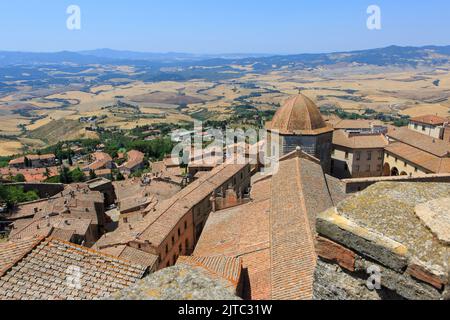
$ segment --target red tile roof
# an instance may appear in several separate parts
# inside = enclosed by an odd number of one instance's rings
[[[233,287],[236,288],[241,280],[242,264],[242,259],[238,258],[222,256],[213,256],[205,257],[191,256],[189,257],[183,256],[178,258],[176,265],[182,264],[197,267],[201,267],[205,269],[211,273],[230,282]]]
[[[388,143],[387,139],[381,134],[373,135],[375,134],[349,134],[342,130],[336,130],[333,134],[333,145],[341,146],[352,149],[383,149]]]
[[[333,129],[326,124],[322,117],[318,108],[314,102],[302,94],[298,94],[288,98],[281,108],[276,113],[272,120],[268,125],[268,130],[274,130],[286,135],[293,134],[316,135],[332,131]]]
[[[450,153],[450,143],[442,140],[431,137],[409,129],[404,127],[400,128],[390,127],[387,135],[390,139],[404,143],[416,148],[432,154],[438,157],[447,157]]]
[[[410,119],[411,122],[415,122],[432,125],[435,126],[442,125],[447,122],[449,120],[435,115],[424,115],[426,116],[421,116],[413,118]]]
[[[143,221],[133,224],[121,224],[117,230],[102,237],[97,243],[98,248],[104,248],[108,246],[120,244],[126,244],[133,240],[148,241],[157,247],[161,244],[179,222],[194,206],[210,196],[212,192],[224,184],[247,165],[231,164],[224,164],[214,169],[207,175],[195,181],[179,192],[171,198],[158,204],[155,211],[151,210],[145,217]]]
[[[432,154],[404,143],[400,142],[394,142],[385,148],[386,151],[398,157],[408,161],[433,173],[450,173],[450,158],[444,158],[438,157]]]
[[[247,269],[250,283],[249,299],[311,299],[313,279],[316,262],[316,256],[314,246],[315,220],[317,214],[333,206],[346,197],[344,188],[339,181],[325,175],[320,164],[303,157],[297,153],[293,153],[280,162],[279,171],[271,177],[259,179],[252,186],[252,196],[253,202],[229,209],[211,213],[194,252],[194,256],[222,255],[242,258],[243,267]]]
[[[131,285],[144,276],[146,267],[138,265],[89,249],[60,240],[50,238],[43,241],[20,260],[15,263],[0,279],[0,299],[53,300],[76,299],[91,300],[106,297],[113,293]],[[74,282],[70,280],[69,276],[74,277]],[[79,281],[75,281],[77,276]]]
[[[28,253],[31,249],[38,245],[43,239],[42,237],[34,237],[15,241],[11,241],[4,243],[0,243],[0,277],[14,265],[16,264],[18,260],[22,259],[24,255]]]

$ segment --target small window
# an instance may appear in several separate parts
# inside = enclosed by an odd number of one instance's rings
[[[172,236],[172,245],[176,244],[175,243],[175,238],[176,237]]]
[[[169,251],[169,247],[167,243],[165,250],[165,252],[167,255]]]
[[[358,160],[358,162],[361,158],[361,152],[357,152],[356,155],[356,160]]]
[[[349,152],[345,152],[345,159],[348,159],[349,157]]]
[[[179,252],[181,255],[182,251],[182,244],[180,244],[179,247]]]
[[[418,168],[416,167],[414,168],[416,173],[418,172]]]
[[[188,250],[189,246],[189,241],[190,240],[186,239],[185,244],[185,249]]]
[[[181,234],[181,231],[179,227],[178,229],[178,234],[179,238]]]
[[[408,167],[406,166],[408,165],[406,161],[404,163],[404,167]]]
[[[368,152],[367,157],[368,155],[367,159],[368,161],[372,160],[372,152]]]
[[[422,126],[422,131],[425,131],[426,129],[426,127],[424,126]]]
[[[184,229],[187,230],[187,221],[185,221],[184,224]]]

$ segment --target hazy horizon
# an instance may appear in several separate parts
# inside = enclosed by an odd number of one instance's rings
[[[449,17],[450,3],[444,0],[432,0],[421,3],[417,2],[378,0],[351,0],[339,3],[329,0],[310,1],[288,0],[277,1],[251,0],[246,1],[230,0],[221,2],[202,0],[189,1],[175,0],[168,1],[154,0],[149,1],[137,0],[118,2],[77,0],[39,3],[22,0],[0,3],[0,35],[2,39],[0,50],[7,51],[38,52],[82,51],[110,48],[114,50],[153,53],[185,53],[205,55],[218,54],[261,54],[268,55],[281,54],[342,52],[386,47],[392,45],[405,46],[450,45],[450,21]],[[381,11],[381,30],[368,30],[366,23],[369,16],[366,9],[371,5],[377,5]],[[66,23],[69,16],[66,9],[71,5],[77,5],[81,10],[79,30],[68,30]]]

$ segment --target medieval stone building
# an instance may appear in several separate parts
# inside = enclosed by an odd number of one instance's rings
[[[279,134],[279,152],[281,157],[293,151],[299,146],[303,151],[320,160],[325,172],[330,173],[333,129],[327,125],[322,117],[318,108],[314,102],[302,94],[298,94],[289,98],[276,113],[272,121],[266,124],[266,128],[270,134]],[[273,142],[273,135],[268,134],[268,144],[267,157],[274,157]]]

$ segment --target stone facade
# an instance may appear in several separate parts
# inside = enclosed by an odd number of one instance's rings
[[[408,126],[409,129],[413,130],[422,134],[430,136],[437,139],[443,139],[444,131],[444,126],[440,125],[427,124],[413,121],[411,121]]]
[[[448,223],[448,214],[433,215],[432,219],[425,215],[426,222],[418,220],[417,215],[442,206],[447,200],[424,207],[426,202],[437,197],[448,196],[450,189],[450,184],[428,183],[379,183],[360,193],[343,201],[335,208],[329,209],[318,216],[316,226],[318,236],[316,240],[316,249],[319,259],[315,272],[314,285],[314,298],[320,300],[359,300],[368,299],[372,300],[389,299],[435,300],[450,299],[449,288],[449,270],[448,259],[450,251],[449,244],[436,237],[435,232],[442,232],[442,228],[437,227],[436,219],[441,219],[439,224]]]

